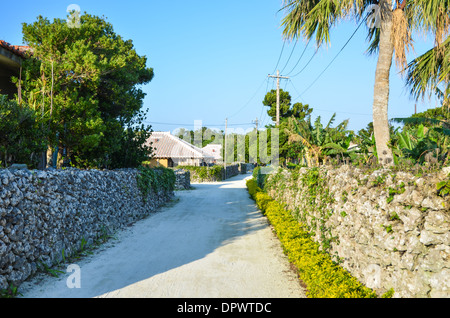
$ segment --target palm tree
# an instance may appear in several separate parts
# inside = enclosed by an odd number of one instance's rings
[[[285,0],[284,10],[288,11],[282,22],[284,28],[283,33],[288,40],[303,36],[310,40],[315,33],[317,46],[330,42],[329,30],[339,21],[349,17],[359,22],[367,19],[369,14],[376,19],[375,28],[369,28],[368,37],[371,41],[369,49],[371,53],[379,52],[375,78],[373,105],[373,118],[374,132],[379,162],[384,166],[389,166],[394,164],[392,151],[388,145],[390,138],[388,115],[389,85],[389,76],[394,56],[397,65],[402,71],[407,68],[406,53],[412,46],[411,34],[413,30],[432,32],[436,38],[436,46],[440,46],[449,26],[448,10],[450,0],[343,0],[339,1],[331,0]],[[373,14],[374,5],[377,5],[376,10],[377,15]]]
[[[407,83],[411,90],[411,94],[417,99],[422,98],[428,93],[435,93],[442,103],[442,106],[447,108],[447,112],[450,111],[450,36],[439,46],[437,46],[410,62],[408,66]]]

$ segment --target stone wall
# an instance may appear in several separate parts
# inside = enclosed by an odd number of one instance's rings
[[[176,178],[175,187],[176,190],[186,190],[191,188],[190,183],[190,171],[187,171],[180,169],[176,170],[174,170]]]
[[[189,171],[190,173],[190,182],[196,183],[209,182],[219,182],[235,176],[240,174],[242,166],[239,164],[235,164],[226,166],[226,175],[225,170],[222,166],[217,165],[209,167],[205,166],[179,166],[178,168],[182,170]],[[246,168],[247,166],[243,167]]]
[[[416,175],[409,173],[387,170],[367,172],[347,165],[337,169],[323,167],[319,170],[323,180],[322,184],[316,183],[316,188],[308,186],[314,183],[314,179],[305,167],[295,171],[283,170],[269,176],[266,182],[268,193],[276,200],[287,204],[287,208],[310,230],[314,237],[330,255],[354,276],[367,286],[373,288],[380,295],[391,289],[395,292],[393,297],[450,297],[450,194],[444,197],[438,196],[436,185],[440,181],[449,180],[450,167],[431,174]]]
[[[226,175],[222,178],[225,180],[235,176],[239,175],[241,170],[241,165],[239,164],[232,164],[234,165],[230,165],[226,166]]]
[[[137,185],[136,176],[138,172],[131,169],[108,171],[67,169],[67,170],[40,171],[18,170],[0,170],[0,290],[7,288],[11,284],[16,286],[35,273],[39,267],[50,266],[79,251],[82,245],[90,245],[100,237],[111,234],[147,216],[173,197],[173,192],[161,190],[156,194],[152,189],[145,201]]]

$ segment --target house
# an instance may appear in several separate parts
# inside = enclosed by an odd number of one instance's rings
[[[18,46],[12,45],[0,39],[0,94],[6,94],[11,100],[18,91],[16,85],[12,83],[11,76],[20,77],[21,68],[22,62],[26,57],[26,52],[31,49],[27,46]]]
[[[221,152],[222,150],[222,145],[218,144],[209,144],[201,149],[204,149],[202,150],[208,153],[214,157],[214,163],[221,163],[223,160]]]
[[[153,167],[161,166],[165,167],[190,166],[200,166],[204,164],[210,164],[214,163],[214,156],[207,152],[173,135],[169,132],[153,132],[151,136],[147,142],[150,143],[153,149],[153,157],[150,161],[150,166]]]

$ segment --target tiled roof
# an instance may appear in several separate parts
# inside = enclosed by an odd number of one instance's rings
[[[0,40],[0,47],[1,47],[23,58],[26,58],[26,52],[31,51],[31,48],[28,46],[24,46],[12,45],[7,42],[3,40]]]
[[[153,142],[152,146],[154,150],[154,158],[169,158],[192,159],[196,159],[213,158],[209,153],[173,135],[169,132],[153,132],[150,138],[149,137],[149,142]]]
[[[216,159],[222,159],[221,153],[222,145],[218,144],[208,144],[208,145],[202,148],[202,150],[208,153],[214,157]]]

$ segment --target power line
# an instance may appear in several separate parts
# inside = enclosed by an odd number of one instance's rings
[[[325,68],[316,78],[300,95],[301,96],[307,92],[320,78],[331,65],[337,58],[340,54],[345,48],[349,43],[355,35],[364,22],[366,21],[367,17],[364,19],[363,19],[356,29],[344,45],[341,49],[335,56],[331,61]],[[295,75],[291,77],[295,77],[297,75]],[[316,52],[314,55],[317,53],[317,49]]]
[[[284,67],[281,71],[281,73],[283,73],[289,62],[295,50],[296,46],[298,42],[298,39],[297,39],[294,45],[290,55],[289,56],[289,57]]]
[[[286,42],[283,42],[283,45],[281,50],[280,55],[278,59],[278,61],[275,67],[273,72],[271,73],[274,73],[277,69],[283,53],[285,45]]]
[[[143,121],[147,124],[159,125],[178,126],[189,126],[187,127],[195,126],[195,124],[191,124],[175,123],[169,123],[157,122]],[[228,126],[238,126],[253,125],[253,123],[241,123],[237,124],[228,124]],[[207,127],[207,126],[211,127],[212,126],[216,126],[221,127],[226,125],[222,123],[223,124],[202,124],[203,127]]]
[[[307,43],[300,57],[295,65],[290,72],[285,75],[287,75],[291,74],[295,69],[296,68],[303,57],[308,47],[311,40],[311,38],[310,38]]]
[[[247,107],[250,103],[256,96],[260,90],[263,86],[263,84],[269,79],[265,78],[258,88],[254,94],[246,104],[237,111],[237,112],[227,118],[231,118],[235,116],[240,113],[243,109]]]
[[[295,77],[302,73],[307,67],[311,62],[318,52],[318,48],[317,48],[314,53],[311,57],[307,63],[297,74],[290,76],[291,78],[294,77]]]

